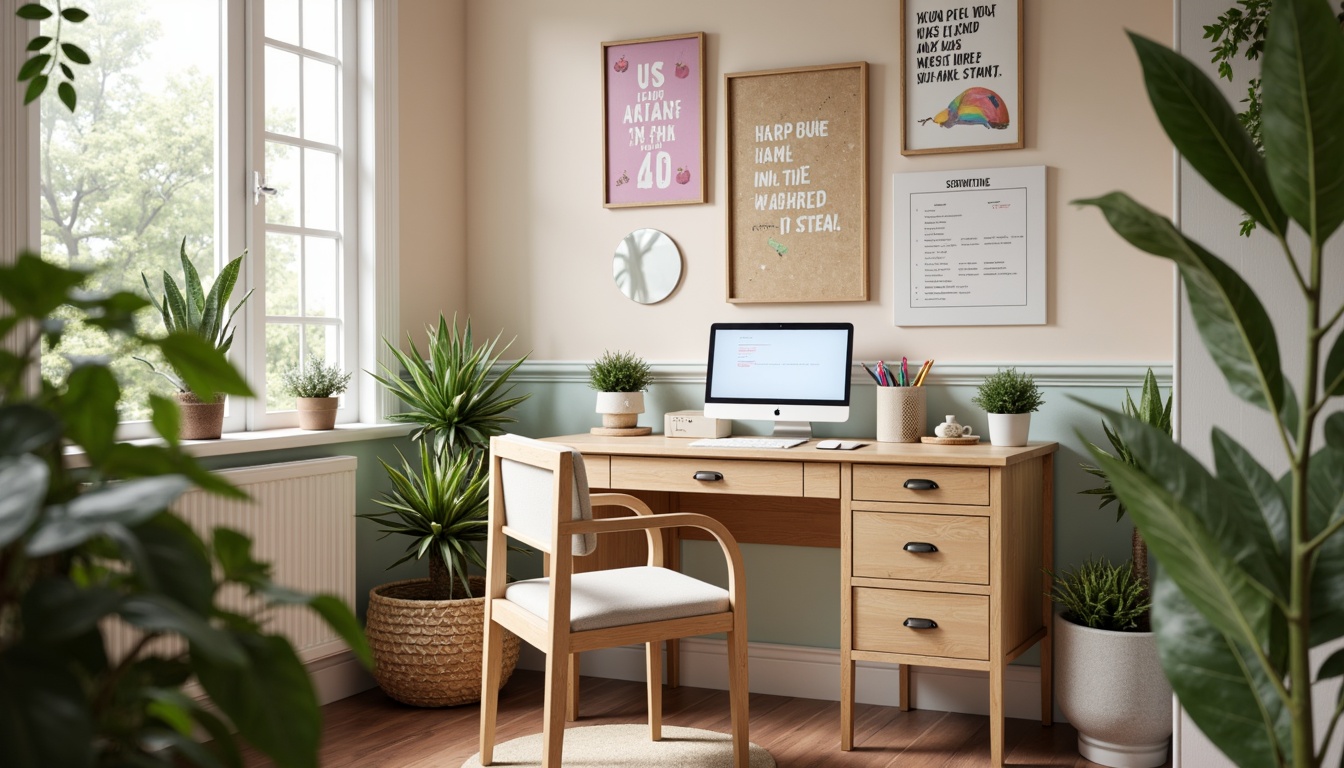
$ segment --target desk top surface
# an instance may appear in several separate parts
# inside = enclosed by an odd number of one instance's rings
[[[602,436],[585,433],[544,438],[549,441],[571,445],[585,454],[666,458],[697,458],[885,464],[944,464],[962,466],[1005,466],[1054,453],[1059,446],[1053,442],[1031,442],[1025,447],[997,447],[985,442],[972,445],[944,445],[917,443],[882,443],[870,438],[814,438],[803,444],[787,449],[708,448],[690,446],[694,439],[670,438],[660,435],[625,437]],[[854,450],[823,450],[815,447],[823,439],[858,440],[866,444]]]

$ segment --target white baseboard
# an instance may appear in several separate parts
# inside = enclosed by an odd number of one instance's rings
[[[346,651],[326,657],[306,662],[305,667],[313,683],[319,705],[324,705],[356,694],[376,686],[376,682],[369,671],[364,668],[350,651]]]
[[[840,693],[840,658],[838,650],[762,643],[749,643],[749,687],[751,692],[795,697],[838,701]],[[985,672],[914,666],[911,678],[911,704],[913,708],[974,714],[988,714],[988,676]],[[726,641],[715,639],[693,638],[681,642],[681,683],[687,686],[727,690]],[[634,681],[644,681],[644,646],[626,646],[583,653],[581,659],[582,675]],[[1038,720],[1040,712],[1040,668],[1010,664],[1005,671],[1005,716]],[[897,707],[899,694],[898,666],[858,661],[856,673],[856,702]],[[544,670],[544,654],[524,642],[518,668]]]

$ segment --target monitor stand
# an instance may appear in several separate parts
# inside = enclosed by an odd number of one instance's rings
[[[811,439],[812,435],[812,430],[810,421],[775,421],[772,433],[774,437]]]

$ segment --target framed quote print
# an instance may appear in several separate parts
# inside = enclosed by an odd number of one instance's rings
[[[901,29],[902,155],[907,155],[1023,148],[1022,0],[901,0]]]
[[[728,169],[727,300],[732,303],[865,301],[868,297],[867,238],[867,63],[852,63],[739,73],[725,75]]]
[[[603,205],[607,208],[697,203],[707,201],[704,92],[704,32],[602,43],[603,85],[604,165]]]

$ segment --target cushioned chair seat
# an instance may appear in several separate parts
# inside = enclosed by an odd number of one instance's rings
[[[666,568],[640,566],[574,574],[572,578],[571,613],[570,629],[575,632],[640,623],[726,612],[730,609],[729,594],[726,590]],[[545,620],[548,616],[549,578],[539,578],[508,584],[504,598]]]

